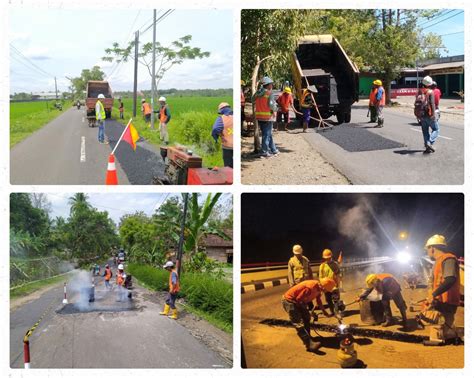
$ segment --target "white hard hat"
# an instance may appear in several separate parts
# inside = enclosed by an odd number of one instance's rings
[[[174,263],[171,261],[167,261],[163,267],[165,269],[169,268],[174,267]]]
[[[123,264],[119,264],[118,267],[119,270],[123,270],[124,268]]]
[[[433,79],[429,76],[427,76],[423,78],[422,83],[423,85],[427,86],[431,86],[433,83]]]
[[[166,102],[166,98],[162,96],[157,100],[160,102]]]
[[[99,100],[100,99],[104,99],[105,97],[102,93],[98,95]]]
[[[294,245],[292,249],[294,254],[297,255],[302,255],[303,253],[303,247],[302,249],[301,245]]]

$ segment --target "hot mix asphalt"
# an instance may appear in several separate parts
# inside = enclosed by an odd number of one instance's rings
[[[349,152],[375,151],[379,150],[399,148],[404,146],[404,144],[385,138],[364,128],[357,127],[357,124],[345,124],[336,126],[329,130],[319,133],[322,136]]]

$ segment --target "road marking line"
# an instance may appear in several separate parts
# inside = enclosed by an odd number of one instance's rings
[[[82,121],[84,124],[85,121],[85,117],[82,117]]]
[[[454,140],[451,138],[439,135],[438,137],[441,138],[449,140]],[[422,131],[417,129],[411,128],[411,130],[422,133]]]
[[[80,160],[81,162],[85,162],[86,160],[85,143],[85,136],[82,136],[81,139],[81,153]]]

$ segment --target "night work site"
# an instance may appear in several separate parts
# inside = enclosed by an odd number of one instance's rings
[[[464,195],[459,193],[342,193],[338,194],[308,193],[248,193],[242,195],[241,230],[241,336],[242,368],[464,368]]]
[[[11,193],[10,201],[10,367],[14,369],[130,368],[230,368],[233,360],[232,335],[233,322],[232,265],[233,243],[232,237],[233,199],[229,193],[125,193],[121,194],[105,193]]]

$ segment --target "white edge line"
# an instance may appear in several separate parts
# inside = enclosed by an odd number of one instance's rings
[[[441,138],[449,140],[453,140],[452,138],[439,135],[438,137]],[[422,131],[417,129],[411,128],[411,130],[422,133]]]
[[[80,162],[85,162],[86,160],[85,143],[85,136],[82,136],[81,139],[81,147],[80,158]]]

